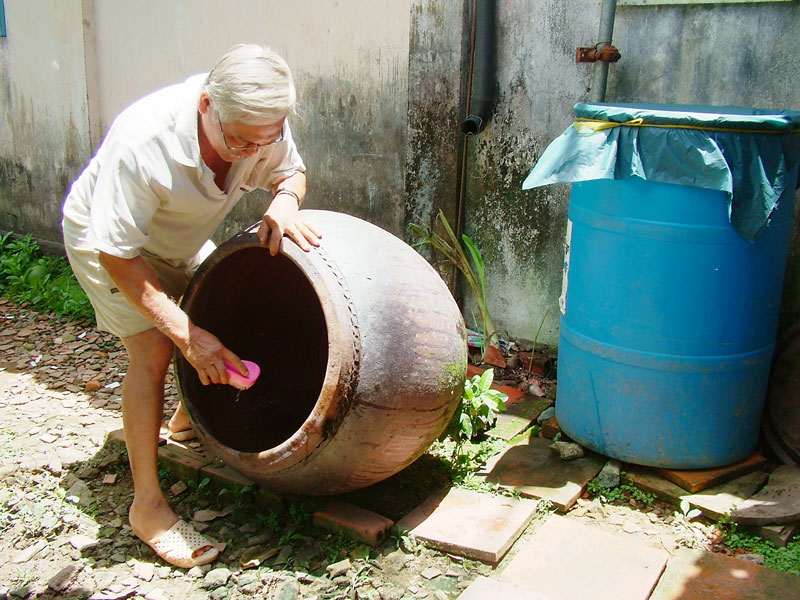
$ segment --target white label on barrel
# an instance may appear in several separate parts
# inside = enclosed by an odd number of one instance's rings
[[[560,312],[564,315],[566,314],[566,303],[568,283],[570,252],[572,229],[572,221],[568,219],[567,228],[564,246],[564,259],[563,266],[562,289],[561,295],[559,301]]]

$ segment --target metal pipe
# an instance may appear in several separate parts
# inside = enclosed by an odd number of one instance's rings
[[[601,11],[601,17],[598,38],[597,48],[607,45],[611,45],[614,26],[616,6],[616,0],[603,0]],[[607,61],[599,60],[594,63],[592,84],[590,90],[590,102],[604,102],[607,84],[609,64]]]
[[[495,72],[496,34],[495,29],[496,15],[495,0],[476,0],[474,12],[472,47],[472,58],[470,68],[470,86],[468,102],[468,115],[461,125],[462,131],[468,135],[474,135],[480,133],[485,127],[489,119],[494,101],[495,82],[496,76]]]

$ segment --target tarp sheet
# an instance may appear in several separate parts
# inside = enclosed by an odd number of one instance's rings
[[[749,108],[637,103],[633,104],[579,103],[574,106],[576,121],[549,145],[523,183],[523,190],[554,183],[568,183],[598,179],[623,179],[635,176],[646,180],[723,191],[727,194],[729,219],[736,231],[751,242],[766,229],[780,197],[788,188],[793,195],[796,187],[800,165],[800,111],[780,112]]]

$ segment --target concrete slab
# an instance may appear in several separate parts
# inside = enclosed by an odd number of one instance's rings
[[[452,488],[433,495],[396,524],[396,528],[401,532],[408,532],[423,542],[426,546],[461,556],[495,564],[501,559],[533,518],[538,503],[531,500],[492,495],[459,488]]]
[[[623,482],[632,484],[648,493],[654,494],[660,499],[678,506],[683,499],[687,500],[693,508],[699,508],[707,518],[718,520],[724,515],[729,515],[735,506],[740,506],[762,486],[768,475],[759,471],[748,474],[720,485],[705,490],[696,494],[687,494],[685,490],[675,484],[664,479],[653,471],[642,467],[629,467],[622,477]]]
[[[731,517],[738,523],[752,525],[782,524],[800,520],[800,468],[785,465],[781,465],[770,474],[767,484],[760,491],[731,511]]]
[[[560,512],[566,512],[580,496],[587,483],[599,472],[606,459],[593,454],[587,454],[584,458],[568,461],[562,460],[549,449],[550,441],[533,437],[516,445],[510,447],[504,452],[490,459],[483,470],[477,477],[491,483],[517,490],[524,496],[550,500]]]
[[[795,522],[779,525],[752,526],[747,529],[766,540],[773,542],[776,547],[785,547],[787,543],[800,531],[800,522]]]
[[[589,598],[623,600],[647,600],[666,566],[669,555],[663,550],[636,542],[625,536],[609,533],[558,515],[551,515],[513,559],[500,578],[524,590],[534,591],[545,600],[585,600]]]
[[[479,575],[470,585],[458,598],[458,600],[483,600],[501,598],[504,600],[544,600],[542,597],[534,593],[520,589],[506,582],[490,579]]]
[[[670,558],[667,568],[649,600],[800,600],[800,577],[782,572],[750,562],[719,554],[683,549]]]
[[[541,397],[540,399],[522,401],[508,407],[507,411],[498,414],[495,426],[486,432],[486,435],[508,441],[526,429],[539,415],[546,408],[550,405],[550,401]]]
[[[678,485],[689,492],[694,493],[726,482],[751,472],[764,468],[767,463],[766,458],[757,453],[753,453],[748,457],[733,464],[717,468],[708,469],[683,470],[660,468],[654,470],[664,478]]]

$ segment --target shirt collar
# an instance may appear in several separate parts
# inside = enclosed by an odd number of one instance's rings
[[[198,105],[200,96],[207,73],[190,76],[182,85],[179,101],[179,107],[174,130],[175,136],[172,150],[173,158],[184,166],[195,167],[200,166],[201,160],[198,132]]]

